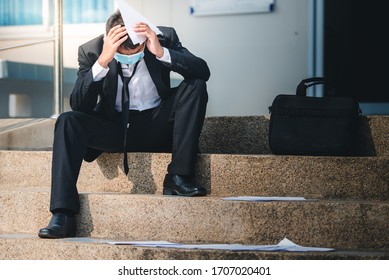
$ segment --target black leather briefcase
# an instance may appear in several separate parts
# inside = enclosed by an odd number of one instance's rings
[[[355,151],[355,143],[356,133],[359,121],[360,111],[359,104],[351,98],[345,97],[332,96],[328,93],[323,97],[314,97],[306,96],[307,88],[318,84],[327,84],[325,79],[321,77],[315,77],[302,80],[297,87],[296,91],[296,95],[287,95],[283,94],[276,96],[272,104],[269,108],[270,114],[269,133],[268,137],[269,147],[272,153],[277,154],[289,155],[348,156],[354,155]]]

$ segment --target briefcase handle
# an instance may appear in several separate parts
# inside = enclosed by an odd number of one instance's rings
[[[322,77],[314,77],[310,78],[304,79],[298,84],[296,91],[296,95],[299,96],[306,96],[306,92],[307,88],[318,84],[327,84],[327,82],[326,78]]]

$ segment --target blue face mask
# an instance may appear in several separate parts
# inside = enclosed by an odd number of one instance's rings
[[[130,55],[126,55],[118,53],[117,52],[114,56],[115,59],[121,63],[130,65],[134,64],[144,57],[144,51],[142,50],[141,52]]]

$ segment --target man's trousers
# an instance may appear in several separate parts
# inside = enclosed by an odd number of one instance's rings
[[[176,90],[172,90],[172,95],[162,101],[158,107],[143,111],[130,111],[130,123],[127,136],[126,150],[130,152],[172,152],[172,159],[167,169],[168,173],[180,175],[193,175],[199,146],[199,139],[205,116],[208,97],[205,81],[196,79],[187,79],[182,82]],[[124,126],[119,112],[116,120],[109,120],[99,113],[87,113],[76,111],[69,111],[60,115],[55,124],[52,163],[52,177],[50,211],[54,213],[58,209],[69,211],[75,213],[79,212],[80,205],[77,187],[77,182],[81,166],[84,158],[88,157],[87,152],[91,150],[112,153],[124,152]]]

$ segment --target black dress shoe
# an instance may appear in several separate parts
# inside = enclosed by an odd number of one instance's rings
[[[166,195],[192,196],[205,196],[206,194],[206,190],[204,187],[196,185],[192,182],[189,176],[185,176],[168,174],[165,177],[163,184],[163,194]]]
[[[57,238],[74,237],[76,234],[76,221],[75,216],[71,216],[61,213],[54,213],[47,227],[45,228],[40,229],[39,234],[38,234],[40,238]]]

